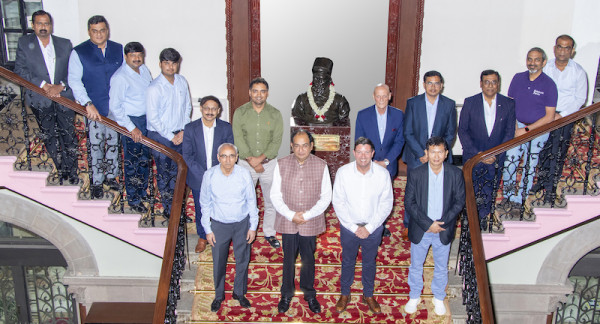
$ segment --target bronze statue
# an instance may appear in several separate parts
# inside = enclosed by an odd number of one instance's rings
[[[350,109],[349,104],[345,97],[335,91],[331,76],[333,63],[329,58],[317,57],[314,62],[312,70],[313,76],[313,81],[309,86],[307,92],[300,94],[295,100],[292,112],[296,125],[301,126],[327,125],[340,126],[349,126],[349,115]]]

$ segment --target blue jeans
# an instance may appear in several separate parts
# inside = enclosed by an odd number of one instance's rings
[[[150,158],[150,152],[148,147],[139,143],[134,142],[131,138],[123,135],[122,139],[124,154],[124,160],[125,182],[128,204],[132,206],[140,205],[146,198],[147,194],[146,189],[148,185]],[[140,116],[128,116],[134,125],[142,132],[142,135],[147,136],[146,121],[146,115]]]
[[[341,294],[347,296],[350,294],[350,288],[354,280],[356,260],[359,248],[362,248],[362,274],[363,296],[372,298],[374,290],[374,284],[376,268],[376,260],[378,249],[382,239],[383,226],[379,227],[365,239],[360,239],[351,231],[340,225],[340,237],[342,249],[341,290]]]
[[[548,139],[549,133],[541,135],[527,143],[522,144],[509,150],[506,154],[506,158],[504,162],[503,180],[504,182],[504,197],[513,202],[521,203],[523,200],[523,195],[527,196],[533,184],[533,182],[535,169],[539,160],[539,154],[542,150],[547,139]],[[524,161],[523,172],[519,184],[516,183],[516,171],[520,161],[523,157]],[[525,177],[527,180],[527,186],[524,193],[523,186]],[[525,168],[527,156],[529,159],[529,167]],[[518,127],[521,128],[526,126],[518,121]],[[531,151],[528,156],[529,144],[531,144]]]
[[[410,289],[409,295],[411,299],[419,298],[423,289],[423,266],[430,246],[433,246],[434,270],[434,274],[431,287],[434,297],[439,300],[443,300],[446,296],[446,288],[448,281],[448,263],[450,248],[450,244],[445,245],[440,241],[439,234],[429,233],[426,232],[419,244],[411,243],[411,262],[409,270],[408,282]]]

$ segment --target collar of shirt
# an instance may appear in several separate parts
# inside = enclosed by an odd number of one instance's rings
[[[371,160],[369,170],[364,174],[358,170],[358,166],[355,160],[355,165],[353,169],[354,171],[357,175],[366,176],[371,176],[373,173],[374,164]]]

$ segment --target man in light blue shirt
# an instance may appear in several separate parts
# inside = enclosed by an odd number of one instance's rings
[[[183,129],[186,124],[190,122],[191,110],[192,108],[188,84],[184,77],[177,74],[181,57],[178,51],[172,48],[162,50],[159,57],[161,73],[148,87],[146,95],[148,137],[182,154]],[[176,163],[158,151],[152,151],[157,168],[157,184],[161,195],[163,206],[163,213],[166,218],[170,217],[171,206],[177,172]]]
[[[405,204],[406,211],[411,213],[411,220],[409,224],[409,238],[411,242],[411,264],[409,270],[408,283],[410,287],[410,299],[405,305],[405,312],[411,314],[415,313],[421,300],[421,293],[423,289],[423,265],[431,246],[434,260],[434,272],[431,288],[433,295],[432,302],[434,306],[434,312],[438,315],[443,315],[447,312],[444,303],[448,278],[448,261],[451,241],[454,237],[457,219],[465,204],[465,195],[464,178],[460,169],[444,161],[449,153],[448,145],[445,139],[439,136],[434,136],[427,140],[425,154],[427,158],[427,163],[417,167],[409,173],[406,187]]]
[[[148,210],[143,203],[147,197],[146,189],[148,181],[150,154],[148,147],[139,143],[143,136],[147,136],[146,119],[146,91],[152,80],[150,72],[144,63],[145,51],[143,46],[138,42],[130,42],[124,47],[125,63],[113,75],[110,82],[109,101],[109,108],[117,123],[131,132],[131,138],[123,136],[124,166],[128,205],[134,212],[143,213]]]
[[[234,285],[232,298],[239,301],[241,307],[248,308],[252,306],[245,296],[247,289],[248,271],[251,243],[255,240],[258,223],[258,212],[254,184],[250,172],[246,169],[237,165],[238,153],[237,147],[229,143],[219,145],[218,152],[218,160],[220,164],[211,168],[204,173],[201,187],[200,200],[202,211],[202,223],[208,243],[212,246],[213,266],[213,275],[215,287],[215,298],[211,305],[211,312],[218,312],[225,297],[225,277],[230,244],[233,243],[233,250],[236,263]]]

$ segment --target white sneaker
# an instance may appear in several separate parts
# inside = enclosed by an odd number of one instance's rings
[[[417,311],[417,307],[421,300],[420,298],[417,298],[413,299],[409,299],[409,301],[405,304],[404,309],[406,313],[411,314],[415,313]]]
[[[437,315],[445,315],[446,311],[445,305],[443,300],[436,299],[435,296],[432,300],[434,307],[435,305],[434,311],[436,314]]]

